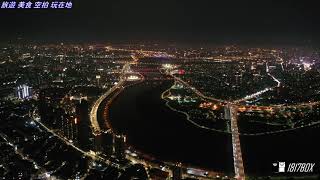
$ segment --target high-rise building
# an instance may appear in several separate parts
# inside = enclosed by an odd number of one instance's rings
[[[85,150],[89,150],[90,148],[90,134],[91,128],[90,130],[89,111],[89,106],[87,101],[83,99],[80,99],[76,105],[76,109],[75,107],[76,113],[76,121],[74,124],[74,125],[79,127],[77,127],[78,131],[78,142],[81,148],[82,148]]]
[[[103,141],[102,146],[103,152],[106,154],[111,155],[113,150],[113,133],[111,131],[107,131],[103,133],[102,132],[102,137]]]
[[[126,136],[122,135],[114,135],[114,140],[113,138],[114,142],[113,144],[114,146],[113,151],[115,155],[118,159],[125,159],[125,155],[126,143]]]
[[[69,119],[70,135],[69,139],[71,139],[74,143],[78,144],[79,142],[79,131],[78,118],[76,117],[73,119]]]
[[[172,179],[175,180],[181,180],[182,178],[182,172],[181,163],[177,163],[176,165],[172,167]]]
[[[32,88],[26,85],[21,85],[17,87],[15,91],[16,97],[20,99],[26,99],[31,97],[32,95]]]
[[[103,150],[103,135],[101,134],[97,134],[95,135],[94,136],[94,143],[95,151],[98,152],[102,152]]]
[[[96,75],[97,86],[100,86],[100,82],[101,76],[100,75]]]

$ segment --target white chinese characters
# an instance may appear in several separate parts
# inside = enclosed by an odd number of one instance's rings
[[[29,1],[2,1],[1,4],[1,9],[71,9],[73,5],[74,4],[70,1],[66,2],[67,1],[54,1],[50,2],[46,1],[37,1],[33,2]]]

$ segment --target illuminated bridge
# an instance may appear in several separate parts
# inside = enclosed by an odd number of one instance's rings
[[[244,168],[243,163],[241,149],[239,134],[238,130],[237,117],[238,107],[234,105],[228,104],[225,107],[225,118],[230,120],[231,122],[232,143],[233,151],[233,158],[234,164],[235,178],[239,180],[244,180],[245,178]]]

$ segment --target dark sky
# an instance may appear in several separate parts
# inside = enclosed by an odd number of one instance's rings
[[[251,0],[228,0],[196,0],[192,1],[182,0],[178,1],[170,0],[73,0],[74,7],[70,10],[55,10],[51,9],[41,10],[8,10],[0,9],[1,27],[0,25],[1,40],[15,39],[19,37],[30,40],[55,41],[109,41],[127,40],[160,41],[216,42],[267,43],[318,43],[320,39],[320,6],[315,1],[307,0]]]

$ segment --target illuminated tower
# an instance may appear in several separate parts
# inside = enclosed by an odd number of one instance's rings
[[[20,99],[24,99],[28,98],[32,96],[32,88],[26,85],[21,85],[17,87],[15,91],[16,97]]]

